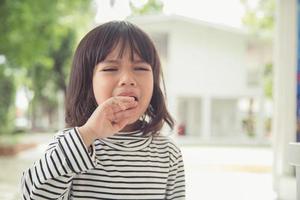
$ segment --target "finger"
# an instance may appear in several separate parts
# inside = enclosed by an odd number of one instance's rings
[[[116,122],[116,119],[115,112],[110,108],[111,111],[109,111],[105,112],[106,119],[107,119],[111,122]]]
[[[130,96],[116,96],[112,97],[113,101],[123,101],[121,102],[135,101],[135,98]]]
[[[115,113],[126,110],[132,108],[136,107],[137,106],[137,102],[135,101],[132,101],[128,102],[122,102],[114,103],[112,104],[112,108]]]
[[[116,123],[120,123],[119,122],[132,116],[135,112],[134,110],[129,108],[130,109],[124,110],[122,110],[118,112],[115,112],[111,111],[106,113],[106,117],[112,124]],[[112,108],[111,109],[112,111]]]
[[[103,110],[105,110],[105,112],[118,112],[122,110],[124,108],[120,107],[120,106],[118,102],[119,101],[113,98],[110,99],[106,100],[102,105]]]
[[[115,120],[118,122],[124,119],[126,119],[130,117],[135,114],[136,111],[132,109],[130,109],[116,113],[114,113]]]
[[[111,98],[112,103],[116,104],[121,105],[125,103],[132,102],[136,102],[134,97],[124,96],[116,96]]]
[[[130,96],[128,100],[127,96],[126,98],[120,97],[114,97],[103,103],[101,107],[104,109],[102,109],[105,113],[105,114],[110,121],[114,120],[116,117],[115,118],[114,114],[133,108],[136,107],[138,103],[135,101],[130,100],[131,97]],[[121,101],[124,100],[126,101]]]

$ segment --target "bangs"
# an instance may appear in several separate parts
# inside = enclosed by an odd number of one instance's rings
[[[150,38],[138,28],[135,25],[124,22],[113,22],[107,29],[101,37],[105,38],[95,47],[96,61],[95,65],[104,60],[116,47],[120,45],[120,49],[118,53],[118,58],[122,58],[125,51],[129,49],[131,62],[132,60],[133,62],[136,55],[143,61],[149,64],[153,67],[155,66],[155,54],[156,50]]]

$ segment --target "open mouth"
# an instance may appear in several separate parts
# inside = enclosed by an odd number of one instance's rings
[[[133,97],[135,101],[137,101],[138,103],[138,98],[134,96],[129,96],[132,97]]]

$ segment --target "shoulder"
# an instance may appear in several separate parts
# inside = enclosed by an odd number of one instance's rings
[[[72,132],[76,133],[77,132],[76,127],[69,127],[71,128],[67,128],[61,129],[56,131],[54,135],[54,139],[58,139],[62,137],[67,133]]]
[[[154,135],[153,138],[153,143],[157,143],[164,144],[164,145],[167,149],[167,150],[171,157],[174,157],[172,158],[177,159],[182,156],[181,150],[177,143],[173,139],[168,136],[161,134],[157,135]]]

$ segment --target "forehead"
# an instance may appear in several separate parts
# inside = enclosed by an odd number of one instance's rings
[[[117,47],[112,49],[108,54],[104,60],[111,59],[115,60],[122,59],[129,59],[133,61],[134,60],[141,60],[141,58],[138,54],[138,53],[133,51],[128,47],[124,47],[126,48],[122,49],[119,44]]]

